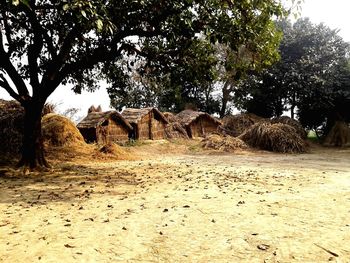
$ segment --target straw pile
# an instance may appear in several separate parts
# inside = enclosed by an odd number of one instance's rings
[[[168,120],[169,123],[180,122],[180,119],[174,114],[170,112],[163,112],[164,117]]]
[[[175,123],[169,123],[165,128],[165,133],[166,139],[176,139],[180,138],[185,139],[189,139],[188,135],[186,131],[182,125],[178,122],[173,122]]]
[[[324,143],[325,147],[326,146],[345,147],[350,146],[350,129],[347,123],[343,122],[337,121],[332,128],[326,137]]]
[[[306,139],[307,135],[306,131],[300,123],[300,122],[287,116],[280,116],[282,117],[277,117],[272,119],[271,122],[274,123],[280,123],[287,124],[293,127],[300,136],[302,139]]]
[[[306,151],[306,145],[305,141],[301,138],[294,128],[289,125],[280,123],[273,124],[265,122],[261,122],[253,125],[240,136],[238,137],[252,147],[275,152],[288,153],[302,153]]]
[[[224,134],[236,137],[242,134],[243,132],[254,124],[258,122],[264,121],[265,119],[254,114],[250,113],[241,113],[243,114],[231,115],[225,116],[222,121],[223,125],[221,126],[220,127],[220,131]]]
[[[218,134],[213,134],[206,136],[202,141],[202,147],[205,149],[211,149],[228,152],[233,152],[236,150],[240,150],[247,149],[248,145],[243,141],[241,139],[230,136],[222,136]]]
[[[166,139],[176,139],[180,138],[185,139],[189,139],[188,135],[184,127],[180,122],[180,118],[177,117],[177,116],[170,112],[165,112],[163,113],[164,117],[168,120],[168,123],[165,128],[165,133]]]
[[[122,147],[114,143],[108,143],[99,148],[95,150],[92,156],[96,159],[102,159],[107,160],[105,159],[122,160],[131,160],[135,158],[135,156],[133,156],[129,153],[125,151]]]
[[[56,146],[60,147],[65,146],[72,146],[85,144],[83,137],[72,121],[67,118],[53,113],[49,113],[42,118],[42,135],[44,143],[49,146]]]
[[[4,158],[4,155],[13,156],[18,156],[20,148],[22,144],[23,133],[24,115],[24,110],[18,102],[14,101],[6,101],[0,99],[0,146],[1,144],[0,151],[1,154]]]

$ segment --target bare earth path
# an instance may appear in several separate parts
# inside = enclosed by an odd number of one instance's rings
[[[17,177],[15,173],[0,171],[0,262],[330,262],[350,262],[350,150],[315,150],[309,154],[297,155],[280,155],[268,153],[212,154],[203,153],[193,155],[179,154],[157,155],[141,160],[133,161],[74,163],[58,164],[57,172]]]

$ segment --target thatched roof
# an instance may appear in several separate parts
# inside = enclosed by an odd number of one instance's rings
[[[211,120],[216,123],[216,124],[221,125],[221,122],[210,115],[204,112],[189,110],[184,110],[182,111],[175,116],[178,118],[179,118],[181,124],[185,126],[187,126],[201,117],[207,118]]]
[[[116,111],[109,111],[105,112],[92,112],[87,115],[77,126],[79,128],[95,128],[102,124],[105,120],[110,119],[110,118],[116,121],[120,121],[127,129],[132,130],[132,127],[128,121],[120,114]]]
[[[168,120],[165,117],[159,110],[155,108],[150,107],[148,108],[139,109],[131,108],[127,108],[123,110],[122,115],[129,123],[133,123],[136,124],[142,119],[142,117],[148,114],[152,111],[153,111],[154,115],[158,116],[164,123],[168,124]]]

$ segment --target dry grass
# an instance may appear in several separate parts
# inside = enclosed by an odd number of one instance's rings
[[[14,101],[6,101],[0,99],[0,146],[1,144],[0,151],[2,158],[0,159],[6,159],[6,157],[12,158],[14,156],[18,156],[21,145],[22,144],[24,119],[24,110],[18,102]]]
[[[42,118],[42,133],[43,139],[45,144],[49,146],[72,146],[85,144],[84,139],[80,132],[76,127],[74,123],[67,118],[53,113],[49,113]]]
[[[300,122],[287,116],[282,116],[280,117],[274,118],[270,121],[273,123],[280,123],[287,124],[293,127],[303,140],[307,138],[307,134],[305,130],[301,124],[300,123]]]
[[[96,158],[104,160],[108,159],[117,160],[131,160],[135,159],[136,156],[131,154],[124,149],[120,146],[114,143],[109,143],[97,148],[96,147],[92,155],[95,159]]]
[[[240,135],[247,129],[257,122],[266,121],[265,119],[254,114],[248,113],[241,113],[243,114],[231,115],[225,116],[222,121],[222,126],[220,127],[220,131],[224,134],[236,137]]]
[[[222,136],[218,134],[211,134],[203,139],[202,142],[202,147],[205,149],[211,149],[228,152],[233,152],[237,150],[241,150],[249,148],[247,144],[241,140],[241,139],[230,136]]]
[[[167,139],[176,139],[180,138],[185,139],[189,139],[188,135],[184,127],[178,122],[172,122],[167,125],[165,129],[165,134]]]
[[[239,138],[246,142],[246,143],[252,147],[275,152],[288,153],[301,153],[306,152],[306,145],[305,141],[301,138],[294,128],[289,125],[280,123],[273,124],[269,123],[260,122],[255,124],[243,133]]]
[[[178,122],[179,122],[179,118],[174,114],[170,112],[163,112],[164,117],[168,120],[169,123]]]
[[[326,146],[345,147],[350,146],[350,129],[347,123],[343,122],[336,122],[325,139],[324,144]]]

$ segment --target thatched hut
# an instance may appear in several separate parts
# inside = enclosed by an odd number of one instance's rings
[[[182,125],[186,130],[188,134],[189,138],[200,137],[204,137],[208,134],[215,132],[216,132],[221,122],[208,114],[203,112],[188,110],[184,110],[176,115],[176,117],[180,119],[180,122]]]
[[[127,108],[123,110],[122,115],[131,125],[133,128],[132,138],[139,140],[145,140],[150,139],[152,140],[165,139],[165,128],[168,123],[168,121],[160,111],[155,108],[145,108],[141,109]]]
[[[122,115],[115,111],[109,111],[105,112],[90,112],[77,126],[84,138],[86,142],[96,142],[99,144],[105,144],[113,142],[124,142],[128,141],[133,129],[129,122],[122,117]]]

